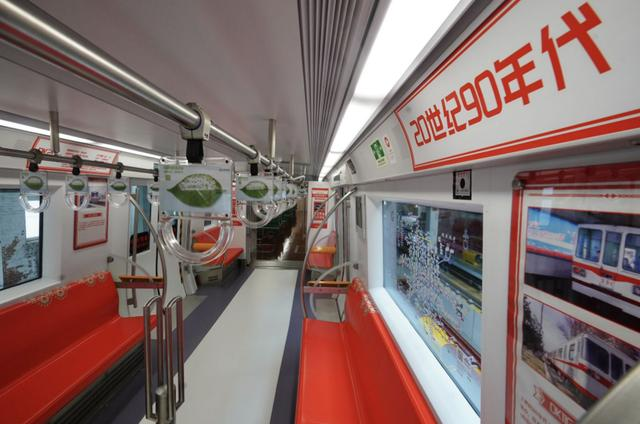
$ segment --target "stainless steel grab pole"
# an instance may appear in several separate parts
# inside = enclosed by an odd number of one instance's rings
[[[188,128],[194,128],[199,125],[200,117],[195,111],[143,78],[71,29],[42,10],[29,1],[9,0],[0,0],[0,37],[34,54],[51,62],[151,110],[177,122]]]
[[[142,168],[123,165],[122,168],[117,164],[82,159],[80,163],[84,166],[90,166],[115,170],[122,169],[123,171],[127,171],[150,174],[154,175],[157,172],[153,169]],[[31,160],[36,159],[36,154],[32,151],[26,151],[15,149],[0,147],[0,156],[20,158]],[[41,153],[41,159],[45,161],[77,165],[75,157],[59,156]]]
[[[151,333],[152,329],[151,320],[151,309],[155,304],[156,318],[156,323],[157,373],[157,386],[160,387],[164,384],[164,356],[163,354],[165,349],[163,324],[164,320],[164,313],[162,299],[160,296],[153,296],[145,305],[143,309],[144,337],[145,373],[145,405],[146,417],[150,419],[156,419],[158,414],[153,414],[153,401],[152,380],[153,374],[152,370],[151,349]],[[158,405],[156,405],[156,413],[159,412]]]
[[[170,301],[165,309],[167,338],[167,353],[168,375],[167,383],[170,388],[173,384],[173,339],[169,340],[172,333],[173,319],[173,311],[175,310],[176,319],[177,353],[177,374],[178,378],[177,393],[177,400],[175,391],[170,391],[169,396],[169,414],[170,418],[175,418],[175,412],[184,402],[185,397],[184,374],[184,335],[183,312],[183,299],[177,295]]]
[[[150,110],[176,122],[182,126],[191,129],[198,127],[200,123],[200,115],[188,106],[153,84],[47,13],[30,2],[17,0],[0,0],[0,38],[45,60],[55,64],[75,74]],[[233,149],[251,158],[255,158],[258,152],[213,123],[209,122],[211,135]],[[266,166],[271,166],[272,162],[268,158],[261,156],[260,161]],[[278,172],[288,178],[294,177],[281,168],[276,166]]]
[[[579,424],[586,424],[616,423],[633,422],[637,422],[638,414],[637,410],[640,390],[640,365],[636,365],[631,371],[626,374],[623,379],[619,382],[602,398],[592,407],[588,410],[587,414],[580,419]]]

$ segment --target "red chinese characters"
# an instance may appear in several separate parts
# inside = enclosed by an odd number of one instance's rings
[[[552,71],[557,92],[567,88],[567,81],[562,65],[561,55],[564,48],[580,46],[588,56],[600,75],[611,70],[611,66],[597,44],[591,32],[603,22],[588,2],[578,7],[580,18],[572,11],[565,12],[555,23],[541,27],[539,39],[528,42],[502,58],[493,61],[493,66],[483,70],[473,78],[447,94],[438,102],[424,111],[409,122],[413,136],[412,143],[420,147],[467,130],[487,119],[500,115],[507,105],[514,103],[525,107],[535,101],[535,93],[545,88],[544,74],[540,71],[538,62],[542,63],[547,60]]]

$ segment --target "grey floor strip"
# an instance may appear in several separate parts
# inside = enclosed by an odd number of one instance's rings
[[[290,321],[286,342],[279,375],[271,418],[271,424],[285,424],[294,423],[297,392],[299,360],[302,331],[302,320],[303,316],[300,301],[300,286],[296,284]]]
[[[184,326],[185,330],[185,360],[191,355],[200,342],[212,327],[247,279],[253,270],[245,267],[235,278],[230,278],[218,285],[212,286],[202,286],[196,293],[207,297],[185,320]],[[136,375],[130,384],[113,398],[109,402],[92,423],[103,424],[113,423],[120,424],[138,423],[143,418],[145,406],[144,393],[144,373],[142,369]]]

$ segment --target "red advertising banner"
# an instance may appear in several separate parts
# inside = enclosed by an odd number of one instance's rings
[[[629,52],[635,51],[640,31],[631,16],[640,13],[639,2],[630,0],[609,1],[605,0],[506,0],[475,30],[396,107],[394,114],[408,146],[414,171],[431,169],[572,143],[584,143],[595,137],[640,129],[640,108],[638,85],[628,83],[640,72],[640,61],[629,59]]]
[[[640,162],[633,163],[526,172],[516,177],[518,187],[513,194],[512,226],[509,280],[507,398],[506,422],[510,424],[551,423],[574,424],[634,367],[640,358]]]
[[[311,228],[319,228],[321,223],[325,218],[327,210],[327,204],[324,202],[328,199],[329,188],[311,188],[311,192],[313,217],[314,218],[311,225]],[[325,222],[321,229],[328,229],[328,224]]]

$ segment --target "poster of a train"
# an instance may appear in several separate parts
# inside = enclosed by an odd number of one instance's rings
[[[553,422],[574,423],[626,375],[640,359],[640,163],[522,173],[514,191],[512,218],[513,228],[510,267],[510,301],[513,307],[509,310],[507,392],[507,423]]]

